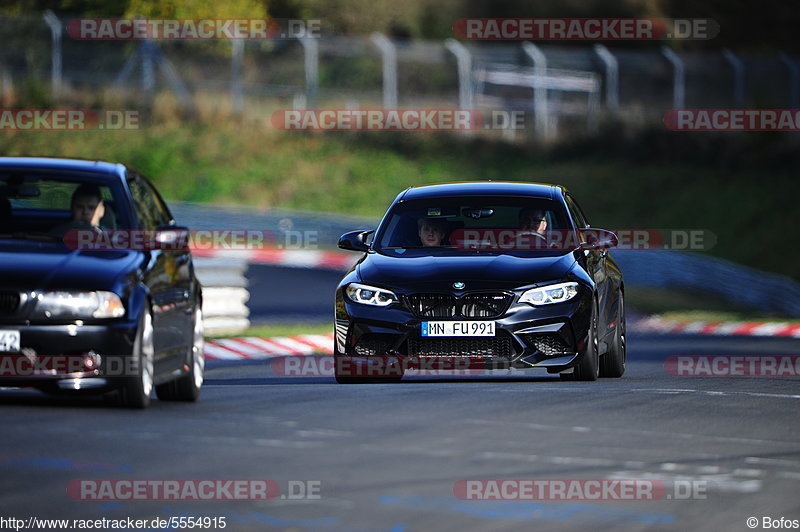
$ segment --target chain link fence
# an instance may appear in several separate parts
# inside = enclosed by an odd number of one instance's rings
[[[258,117],[279,108],[462,108],[483,110],[524,111],[524,134],[517,139],[550,139],[576,131],[594,133],[599,119],[639,124],[658,122],[670,108],[785,108],[798,106],[800,99],[800,63],[784,53],[737,54],[729,50],[683,53],[650,41],[639,46],[540,43],[393,40],[381,35],[262,40],[171,41],[75,40],[65,30],[68,20],[60,20],[51,13],[37,17],[0,17],[0,96],[3,106],[55,105],[76,100],[100,105],[112,95],[124,97],[126,102],[147,107],[160,92],[171,92],[185,109],[191,110],[206,96],[221,108]]]

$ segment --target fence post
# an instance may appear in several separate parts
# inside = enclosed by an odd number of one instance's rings
[[[730,49],[726,48],[722,50],[724,58],[727,60],[734,70],[734,102],[737,107],[742,107],[744,104],[744,83],[745,69],[744,64]]]
[[[192,97],[188,89],[182,80],[178,72],[162,51],[154,46],[153,49],[154,57],[162,74],[171,88],[178,98],[183,106],[188,109],[193,107]]]
[[[315,107],[314,103],[319,84],[319,44],[317,39],[308,37],[301,37],[298,39],[304,50],[305,88],[305,107],[311,108]]]
[[[243,92],[242,85],[244,40],[237,38],[232,40],[231,80],[231,94],[232,110],[235,114],[241,112],[243,107]]]
[[[800,105],[800,68],[797,63],[790,56],[783,52],[780,52],[780,58],[783,64],[786,66],[789,71],[790,77],[790,108],[797,109]]]
[[[534,44],[530,42],[523,42],[522,45],[524,51],[534,64],[534,98],[535,128],[537,137],[542,140],[549,140],[551,136],[551,123],[549,115],[549,106],[547,90],[545,83],[545,79],[547,75],[547,61],[543,52]]]
[[[50,10],[46,10],[43,15],[44,20],[50,28],[52,36],[51,65],[51,89],[53,98],[57,99],[61,96],[62,80],[62,41],[63,29],[60,19]]]
[[[463,44],[456,40],[451,38],[445,40],[444,46],[456,57],[459,82],[459,109],[473,109],[472,66],[472,57],[470,52]]]
[[[396,46],[384,35],[375,31],[370,37],[373,43],[378,47],[381,52],[382,57],[383,91],[383,105],[384,109],[396,109],[398,102],[397,69],[397,65]]]
[[[674,70],[673,91],[673,109],[683,109],[685,102],[685,67],[683,62],[679,56],[671,49],[664,45],[661,52],[672,65]]]
[[[154,52],[155,45],[149,40],[144,40],[141,45],[141,58],[142,62],[141,67],[141,78],[142,88],[149,100],[152,100],[155,87],[155,80],[153,64]]]
[[[14,91],[13,86],[13,80],[10,72],[6,69],[5,65],[0,65],[2,84],[0,88],[0,102],[4,106],[10,106]]]
[[[206,333],[239,333],[250,327],[249,310],[246,304],[249,299],[248,281],[245,274],[248,264],[246,259],[229,256],[214,258],[204,258],[198,257],[193,260],[197,277],[203,288],[203,314]]]
[[[605,73],[605,93],[606,106],[609,111],[616,113],[619,111],[619,89],[618,62],[615,56],[603,45],[598,43],[594,45],[594,50],[604,65]]]

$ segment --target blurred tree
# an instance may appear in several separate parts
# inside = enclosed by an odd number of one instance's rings
[[[478,17],[628,17],[711,18],[720,24],[720,34],[710,41],[681,41],[672,44],[681,48],[712,48],[729,47],[735,50],[800,51],[800,41],[796,37],[800,16],[797,0],[626,0],[461,0],[296,0],[229,0],[225,2],[209,2],[205,0],[0,0],[0,13],[8,15],[39,15],[48,8],[59,14],[110,17],[140,15],[154,17],[194,18],[265,17],[321,19],[324,27],[337,34],[367,34],[373,31],[380,31],[398,37],[441,39],[452,36],[452,23],[459,18]]]
[[[1,0],[0,5],[0,12],[9,15],[34,15],[39,16],[44,11],[49,9],[58,14],[114,17],[123,16],[130,0]]]
[[[156,18],[180,18],[184,19],[219,18],[266,18],[267,12],[264,3],[259,0],[227,0],[223,2],[209,2],[205,0],[129,0],[125,14],[130,17],[138,15]]]
[[[601,18],[624,17],[657,17],[662,15],[658,0],[537,0],[533,2],[529,0],[496,0],[490,3],[482,0],[463,0],[465,14],[461,17],[528,17],[549,18],[574,17],[587,18],[596,17]]]
[[[711,41],[694,41],[695,46],[714,48],[729,47],[735,50],[753,50],[772,51],[776,50],[799,51],[800,43],[797,38],[797,29],[800,25],[800,9],[796,1],[776,0],[760,0],[756,2],[749,0],[659,0],[658,4],[668,18],[713,18],[720,26],[720,34]]]

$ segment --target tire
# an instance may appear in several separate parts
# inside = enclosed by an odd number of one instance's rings
[[[349,376],[345,376],[340,373],[340,364],[344,357],[334,355],[334,375],[335,379],[338,384],[358,384],[366,382],[361,378],[357,378]]]
[[[560,374],[565,380],[586,381],[596,381],[599,375],[598,344],[597,328],[598,314],[598,306],[596,301],[593,301],[592,312],[587,341],[581,356],[581,360],[574,370],[572,374]]]
[[[194,313],[192,343],[189,347],[189,361],[190,371],[173,381],[156,386],[156,395],[160,401],[176,401],[193,402],[198,399],[204,378],[205,359],[204,354],[204,332],[202,311],[198,303]]]
[[[153,334],[152,316],[149,304],[145,304],[142,309],[140,320],[135,339],[132,354],[136,361],[137,375],[126,377],[118,391],[118,403],[126,407],[143,409],[150,405],[150,395],[153,389],[154,369],[154,357]]]
[[[600,363],[600,377],[613,378],[619,378],[624,374],[626,367],[627,348],[626,323],[624,304],[624,293],[620,290],[618,297],[619,302],[617,316],[617,326],[615,330],[614,339],[610,349],[601,359]]]

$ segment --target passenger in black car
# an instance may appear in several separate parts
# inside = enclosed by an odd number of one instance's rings
[[[442,220],[427,218],[420,218],[418,221],[418,234],[421,242],[424,247],[432,247],[444,245],[444,242],[447,231],[447,225],[446,221]]]

